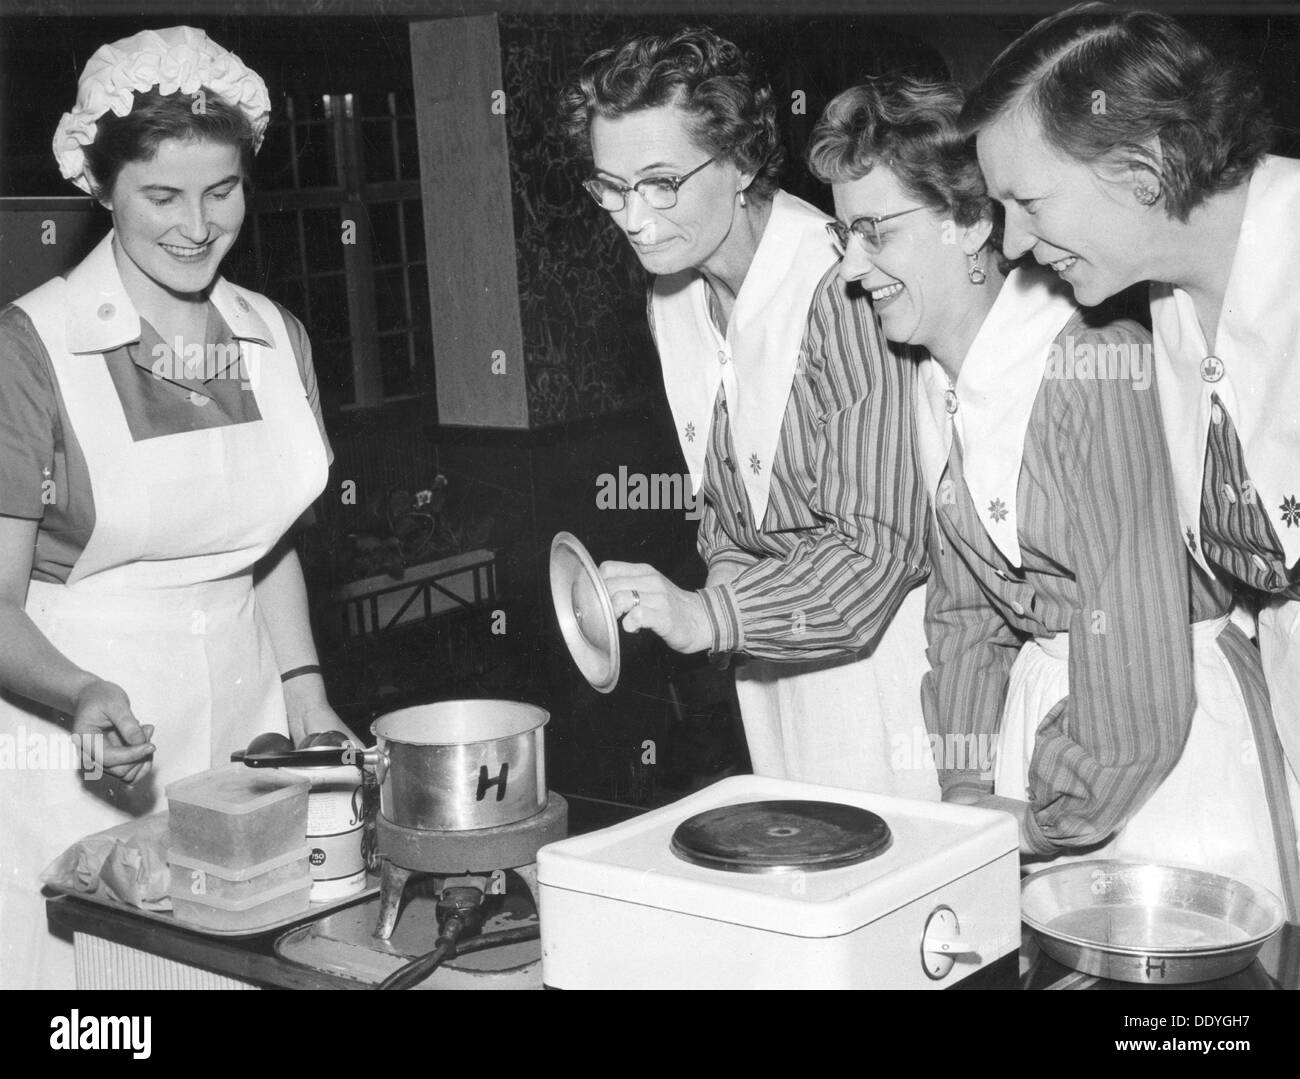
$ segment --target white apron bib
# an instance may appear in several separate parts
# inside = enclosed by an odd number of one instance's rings
[[[937,801],[940,796],[936,771],[920,703],[920,683],[926,670],[924,621],[925,588],[910,591],[872,652],[864,658],[816,663],[780,663],[751,660],[737,669],[736,687],[754,774],[909,798]]]
[[[327,466],[324,446],[305,394],[283,320],[269,300],[219,281],[212,300],[228,321],[252,310],[270,330],[273,348],[239,342],[262,421],[134,441],[102,355],[69,352],[66,340],[67,283],[58,278],[20,300],[49,351],[62,397],[90,474],[96,513],[94,530],[66,585],[31,583],[26,610],[40,629],[73,663],[124,688],[139,721],[155,725],[153,768],[134,790],[113,780],[84,783],[64,730],[43,709],[0,700],[0,735],[45,748],[45,760],[5,774],[0,791],[0,987],[72,987],[71,948],[47,933],[38,875],[63,849],[83,836],[166,807],[165,785],[221,762],[260,731],[288,731],[277,665],[254,600],[252,569],[324,487]]]
[[[1273,840],[1273,826],[1248,708],[1228,659],[1216,642],[1230,620],[1227,616],[1193,625],[1194,684],[1197,706],[1182,755],[1166,779],[1109,842],[1086,853],[1033,861],[1028,870],[1074,861],[1110,858],[1192,866],[1260,884],[1282,898],[1284,892]],[[995,772],[995,794],[1024,801],[1027,797],[1029,769],[1039,726],[1053,707],[1069,694],[1068,635],[1025,642],[1012,668],[1000,733]],[[1288,774],[1291,805],[1300,805],[1300,785]]]
[[[1156,377],[1184,538],[1194,559],[1211,575],[1199,537],[1207,437],[1212,419],[1212,396],[1217,394],[1235,425],[1250,479],[1259,502],[1270,516],[1287,568],[1300,562],[1300,530],[1293,528],[1300,443],[1300,308],[1295,299],[1300,271],[1300,160],[1269,155],[1253,170],[1216,334],[1213,363],[1193,302],[1186,291],[1158,281],[1150,287]],[[1279,735],[1294,773],[1300,771],[1300,603],[1276,601],[1259,616],[1259,642]]]

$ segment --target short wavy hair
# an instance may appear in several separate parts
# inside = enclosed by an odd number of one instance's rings
[[[254,137],[251,125],[242,111],[211,91],[206,91],[203,110],[194,111],[194,95],[177,92],[167,95],[152,89],[145,91],[135,91],[132,111],[121,118],[110,110],[98,120],[95,140],[84,150],[96,197],[108,197],[122,168],[129,162],[146,162],[154,159],[162,142],[169,139],[185,142],[197,139],[235,146],[239,150],[245,187],[250,188]]]
[[[963,131],[971,135],[1013,109],[1025,106],[1038,121],[1049,145],[1077,161],[1091,164],[1104,162],[1143,169],[1158,178],[1165,211],[1171,218],[1186,222],[1191,211],[1211,195],[1235,187],[1245,179],[1272,145],[1272,123],[1263,105],[1259,75],[1242,64],[1219,58],[1168,15],[1120,8],[1104,3],[1085,3],[1046,18],[1002,52],[968,98],[961,120]],[[1151,139],[1158,139],[1161,151],[1158,161],[1147,146]]]
[[[672,103],[687,113],[691,140],[708,152],[732,162],[740,171],[755,173],[748,191],[761,198],[770,198],[776,192],[784,156],[776,122],[776,109],[769,84],[761,83],[737,46],[706,28],[685,29],[667,37],[642,33],[614,47],[596,52],[585,61],[576,78],[563,91],[560,104],[561,125],[572,144],[589,161],[591,157],[590,127],[593,117],[611,118]]]
[[[971,226],[987,216],[998,222],[971,140],[963,138],[957,123],[963,104],[963,93],[955,83],[927,81],[903,75],[877,77],[841,93],[828,104],[811,135],[807,155],[810,172],[825,184],[859,180],[879,164],[891,169],[904,189],[927,206],[947,212],[958,225]],[[1000,238],[990,237],[996,247]]]

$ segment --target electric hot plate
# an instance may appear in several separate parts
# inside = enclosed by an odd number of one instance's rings
[[[720,806],[697,814],[682,822],[672,834],[671,849],[677,857],[697,865],[738,873],[766,873],[796,870],[819,871],[860,864],[887,850],[892,840],[891,829],[879,815],[857,806],[817,801],[791,800],[768,800]]]

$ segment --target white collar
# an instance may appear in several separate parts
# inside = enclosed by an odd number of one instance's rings
[[[938,485],[950,454],[954,430],[961,442],[963,475],[982,524],[993,542],[1014,567],[1022,564],[1018,537],[1017,490],[1029,421],[1055,341],[1078,309],[1058,276],[1035,265],[1012,270],[963,360],[955,389],[936,360],[926,359],[919,372],[918,445],[933,507],[938,505]]]
[[[71,353],[102,353],[141,339],[140,317],[128,295],[120,277],[112,248],[113,232],[108,234],[85,259],[68,273],[66,291],[66,340]],[[209,299],[226,323],[235,339],[246,339],[270,347],[271,337],[268,326],[235,286],[219,276],[209,293]]]
[[[768,500],[772,470],[812,302],[818,285],[839,257],[824,227],[829,217],[786,192],[777,191],[765,230],[738,296],[725,335],[719,335],[709,315],[705,279],[693,269],[657,278],[652,288],[651,311],[668,400],[673,412],[678,436],[696,492],[702,482],[718,385],[722,385],[739,469],[756,526],[761,526]]]
[[[1236,428],[1251,481],[1281,543],[1287,567],[1300,558],[1300,381],[1300,160],[1269,156],[1252,172],[1241,229],[1218,324],[1214,354],[1221,364],[1202,367],[1209,352],[1192,301],[1183,290],[1161,282],[1150,286],[1156,370],[1166,437],[1172,459],[1175,492],[1183,537],[1194,558],[1208,571],[1199,540],[1204,461],[1211,416],[1211,395],[1217,393]]]

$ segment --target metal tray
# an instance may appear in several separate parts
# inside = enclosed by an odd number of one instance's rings
[[[311,903],[309,909],[255,928],[232,930],[221,930],[197,925],[178,919],[172,910],[151,910],[134,907],[108,896],[48,886],[46,890],[52,894],[72,897],[79,901],[131,914],[145,920],[206,937],[228,939],[242,939],[258,937],[281,931],[304,922],[311,922],[375,895],[379,892],[380,878],[374,874],[368,874],[365,889],[353,895],[323,903]]]
[[[255,928],[232,930],[220,930],[195,925],[177,918],[171,909],[155,910],[132,906],[107,893],[89,892],[48,884],[44,886],[48,894],[69,896],[86,903],[132,914],[142,919],[208,937],[229,939],[252,938],[283,930],[303,922],[315,920],[378,893],[381,880],[377,874],[368,872],[365,889],[352,895],[322,903],[312,903],[308,909]],[[128,821],[92,835],[126,839],[143,830],[158,830],[165,827],[168,812],[164,810],[136,820]]]
[[[1286,922],[1282,902],[1264,887],[1216,874],[1184,867],[1097,860],[1054,867],[1029,875],[1021,885],[1022,919],[1035,932],[1042,950],[1062,964],[1091,975],[1141,984],[1186,984],[1226,977],[1250,966],[1263,944]]]

